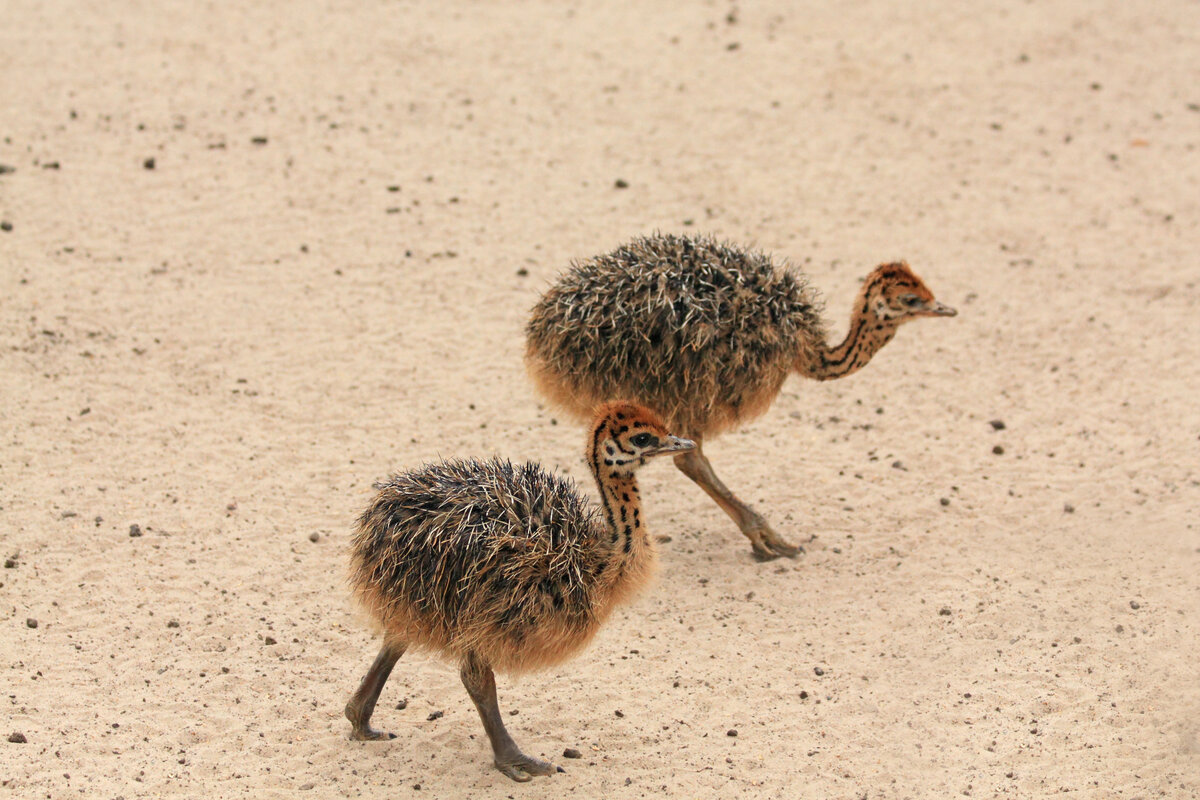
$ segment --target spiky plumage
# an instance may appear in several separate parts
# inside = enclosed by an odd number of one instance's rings
[[[353,545],[355,570],[353,580],[358,595],[387,632],[413,646],[431,648],[457,659],[471,651],[489,652],[494,668],[510,670],[540,665],[542,659],[530,659],[534,652],[556,660],[585,645],[609,607],[591,591],[607,564],[608,541],[597,510],[583,501],[573,483],[532,463],[520,465],[496,458],[487,461],[460,460],[434,464],[395,476],[376,487],[379,492],[361,518]]]
[[[818,300],[801,274],[759,252],[746,250],[705,237],[662,234],[637,239],[605,255],[578,262],[537,302],[528,325],[527,363],[544,392],[576,411],[611,397],[633,397],[659,411],[678,430],[714,432],[765,410],[798,359],[812,357],[825,335]]]

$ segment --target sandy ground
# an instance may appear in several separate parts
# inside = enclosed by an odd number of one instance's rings
[[[628,797],[913,798],[978,797],[1192,798],[1200,796],[1200,514],[1200,4],[1173,0],[1156,3],[404,3],[11,3],[0,26],[0,165],[0,322],[0,666],[4,710],[0,740],[2,797]],[[907,258],[959,317],[910,325],[859,375],[823,384],[792,379],[769,414],[708,448],[718,472],[794,539],[817,533],[819,546],[798,560],[760,564],[720,509],[667,463],[643,473],[650,523],[663,542],[658,585],[616,617],[582,658],[501,686],[501,705],[525,749],[564,764],[568,773],[517,787],[492,769],[479,722],[452,667],[417,657],[401,660],[375,718],[399,737],[388,743],[350,742],[341,707],[378,648],[345,591],[346,542],[375,479],[440,455],[493,454],[540,460],[582,479],[582,431],[539,403],[521,369],[523,320],[537,295],[567,263],[653,229],[710,232],[790,257],[812,275],[840,335],[858,279],[880,260]]]

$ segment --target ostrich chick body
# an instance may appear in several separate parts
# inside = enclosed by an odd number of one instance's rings
[[[492,746],[496,767],[516,781],[553,773],[556,767],[523,754],[506,730],[498,710],[493,668],[514,673],[561,662],[585,647],[616,605],[645,584],[656,556],[642,521],[635,472],[651,456],[688,451],[695,444],[671,435],[655,413],[628,403],[610,403],[599,408],[588,441],[587,460],[600,489],[602,508],[591,507],[568,480],[552,475],[536,464],[515,465],[499,459],[443,462],[398,475],[377,486],[378,493],[361,517],[352,546],[352,583],[354,592],[383,632],[384,646],[345,709],[356,739],[384,739],[369,723],[376,701],[396,661],[410,647],[431,650],[460,664],[462,680],[476,706]]]
[[[675,465],[709,494],[737,523],[760,559],[797,555],[799,549],[774,532],[763,517],[737,498],[716,476],[702,450],[702,441],[766,412],[791,372],[823,381],[858,371],[893,336],[901,323],[923,316],[953,316],[957,312],[939,302],[905,263],[882,264],[868,275],[856,299],[847,336],[841,344],[829,345],[818,298],[798,269],[773,263],[769,256],[704,237],[658,234],[638,239],[607,254],[576,263],[539,299],[527,327],[526,365],[538,388],[552,401],[579,416],[611,397],[626,397],[659,411],[671,429],[696,441],[696,448],[675,458]]]

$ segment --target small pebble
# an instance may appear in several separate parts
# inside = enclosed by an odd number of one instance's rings
[[[256,145],[266,145],[268,142],[268,138],[265,136],[257,136],[251,138],[251,142]]]
[[[13,226],[11,222],[6,220],[4,221],[0,221],[0,231],[9,232],[13,231]]]
[[[807,699],[809,695],[809,693],[805,690],[801,690],[799,694],[800,699]]]
[[[814,673],[818,676],[822,676],[825,674],[823,668],[818,666],[819,667],[814,667]]]
[[[946,616],[952,616],[952,610],[948,607],[943,607],[938,611],[939,615]]]
[[[140,537],[143,535],[140,526],[135,523],[130,525],[129,532],[129,537]]]
[[[17,567],[18,563],[16,559],[12,557],[6,559],[4,565],[5,569],[12,569]]]
[[[1124,626],[1120,624],[1116,625],[1115,630],[1118,633],[1123,633],[1124,631]]]
[[[1005,451],[1001,445],[996,445],[992,448],[992,452],[997,455],[1003,455]]]
[[[516,275],[520,277],[525,277],[529,275],[529,272],[527,268],[521,267],[516,270]]]
[[[264,639],[264,645],[271,646],[277,644],[276,640],[270,636],[266,636]]]
[[[941,497],[939,501],[942,506],[949,506],[951,502],[949,498],[945,497]]]
[[[180,628],[180,623],[176,620],[169,620],[167,623],[167,628]]]
[[[626,180],[622,179],[616,179],[614,183],[615,188],[619,189],[623,189],[628,188],[629,184]]]
[[[444,715],[444,711],[439,710],[430,713],[427,718],[427,721],[433,721],[442,718]]]
[[[739,732],[735,729],[730,729],[728,730],[726,735],[729,737],[737,737]]]
[[[315,543],[320,540],[320,534],[316,532],[312,532],[308,537],[310,541]]]
[[[989,422],[992,428],[997,431],[1006,429],[1006,425],[1004,421],[998,419],[994,419]]]
[[[581,752],[574,748],[565,748],[562,754],[564,758],[573,759],[577,759],[581,758]]]
[[[1064,512],[1069,514],[1075,512],[1075,507],[1070,503],[1064,503],[1063,510]]]
[[[149,170],[154,170],[156,165],[155,158],[151,157],[152,158],[147,158],[143,161],[143,165],[144,169]]]
[[[1135,600],[1131,600],[1130,605],[1131,609],[1136,610],[1141,608],[1140,603]]]
[[[23,733],[19,732],[13,732],[8,736],[7,741],[11,743],[27,743],[27,738]]]
[[[614,712],[616,717],[621,718],[625,716],[623,712],[623,711],[619,710],[619,709]]]
[[[38,627],[38,621],[34,618],[26,618],[26,624],[28,628],[35,629]]]

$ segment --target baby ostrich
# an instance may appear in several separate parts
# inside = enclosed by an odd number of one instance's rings
[[[675,457],[677,467],[706,491],[739,526],[760,559],[797,555],[799,549],[774,532],[763,517],[737,498],[714,473],[702,450],[702,441],[767,411],[791,371],[820,381],[847,376],[864,366],[904,322],[920,317],[956,315],[955,310],[939,302],[905,263],[883,264],[868,275],[856,299],[847,336],[839,345],[828,344],[819,301],[802,274],[787,264],[775,265],[769,256],[704,237],[656,234],[636,240],[610,253],[576,264],[537,302],[527,327],[526,365],[539,388],[550,400],[579,415],[610,397],[626,397],[660,411],[671,429],[694,440],[697,447]]]
[[[585,455],[600,490],[602,509],[595,509],[579,496],[572,483],[531,463],[519,466],[498,459],[442,462],[399,475],[376,487],[379,491],[359,521],[352,550],[352,583],[355,592],[383,632],[384,645],[344,711],[358,740],[385,738],[368,725],[377,699],[396,661],[409,647],[429,649],[459,663],[463,682],[476,707],[492,746],[496,768],[517,782],[556,772],[557,767],[523,754],[505,729],[498,707],[493,669],[516,672],[559,663],[584,648],[615,607],[646,583],[657,556],[640,517],[639,491],[633,474],[652,456],[689,451],[695,443],[671,435],[655,412],[619,401],[598,408]]]

